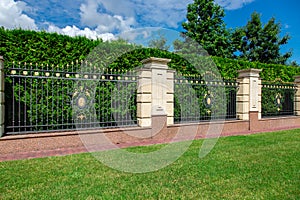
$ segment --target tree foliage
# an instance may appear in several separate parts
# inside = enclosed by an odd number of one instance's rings
[[[273,16],[265,25],[261,21],[260,14],[254,12],[251,16],[251,18],[245,26],[236,28],[235,30],[227,29],[223,19],[225,15],[224,9],[217,4],[212,0],[194,0],[193,3],[189,4],[187,8],[187,21],[181,24],[185,30],[182,32],[185,40],[192,39],[198,43],[207,51],[209,55],[222,57],[225,58],[237,58],[250,61],[274,64],[286,64],[288,60],[292,55],[291,51],[284,53],[281,52],[281,47],[289,42],[290,36],[288,35],[280,36],[281,30],[281,26],[279,22],[278,24]],[[186,47],[185,42],[177,41],[174,44],[176,50],[180,51],[191,47]],[[294,66],[297,63],[293,63]]]
[[[165,51],[169,50],[170,46],[168,44],[167,46],[167,41],[166,37],[162,34],[159,33],[158,38],[155,38],[148,43],[149,47],[154,48],[160,49],[163,50],[167,50]]]
[[[182,25],[185,30],[183,33],[184,36],[193,39],[197,42],[212,56],[231,57],[232,53],[232,49],[230,43],[230,33],[226,28],[223,19],[225,15],[224,9],[218,5],[214,3],[214,0],[194,0],[194,2],[188,5],[187,10],[187,22],[182,23]]]
[[[237,57],[245,60],[273,64],[285,64],[288,58],[290,58],[292,54],[289,52],[283,54],[280,52],[281,46],[288,43],[290,36],[286,35],[280,38],[280,24],[276,22],[274,17],[272,18],[265,24],[261,23],[260,13],[254,12],[251,17],[246,26],[239,28],[235,30],[232,37],[233,43],[237,52]]]

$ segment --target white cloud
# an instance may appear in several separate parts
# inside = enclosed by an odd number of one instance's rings
[[[81,6],[81,19],[83,24],[89,26],[97,26],[102,27],[103,30],[108,30],[112,31],[114,26],[118,30],[124,31],[129,30],[131,26],[140,27],[144,25],[155,27],[161,26],[171,28],[178,28],[183,20],[184,21],[186,17],[187,7],[188,4],[193,3],[193,0],[184,0],[182,1],[176,0],[109,0],[86,0]],[[256,0],[215,0],[216,3],[229,10],[238,9]],[[124,26],[122,28],[116,21],[120,21],[124,22]],[[119,20],[115,20],[115,16],[123,17]]]
[[[14,0],[1,0],[0,3],[0,26],[4,26],[6,28],[13,29],[11,28],[16,28],[31,29],[36,30],[38,29],[35,23],[34,19],[31,18],[23,13],[23,11],[30,10],[30,8],[24,2],[20,1],[15,2]]]
[[[186,12],[187,6],[188,4],[193,2],[193,0],[178,1],[170,0],[160,0],[150,1],[136,0],[132,0],[134,3],[137,15],[141,17],[144,23],[148,23],[152,26],[160,26],[172,28],[178,28],[183,20],[186,18]]]
[[[112,13],[116,15],[119,15],[129,17],[134,17],[135,15],[135,11],[134,6],[135,8],[135,3],[131,0],[94,0],[94,2],[95,2],[102,7],[103,7]]]
[[[81,21],[83,25],[94,27],[97,27],[99,31],[119,31],[121,32],[130,30],[134,27],[141,27],[146,24],[148,26],[156,27],[160,26],[172,28],[176,28],[180,25],[181,21],[185,19],[187,5],[194,0],[177,1],[171,0],[157,0],[153,1],[137,0],[86,0],[85,3],[81,4],[80,11],[81,9]]]
[[[77,24],[67,24],[60,28],[62,24],[58,25],[50,21],[47,22],[47,18],[40,22],[47,24],[51,24],[49,30],[68,35],[84,35],[90,38],[95,38],[102,34],[101,37],[111,38],[112,33],[119,33],[129,31],[135,28],[147,26],[177,28],[185,17],[187,4],[192,2],[193,0],[178,1],[170,0],[157,0],[153,1],[135,0],[82,0],[79,13],[81,25],[79,26],[88,27],[82,30],[81,31]],[[20,27],[26,29],[32,29],[39,30],[34,20],[23,12],[31,12],[41,8],[29,7],[24,1],[8,0],[0,0],[0,26],[3,26],[7,28],[13,28]],[[62,4],[67,11],[68,9],[68,4]],[[43,17],[47,17],[46,13]],[[53,7],[54,11],[57,8]]]
[[[256,0],[215,0],[216,3],[228,10],[233,10],[241,8],[247,4],[251,3],[252,2]]]
[[[35,25],[35,20],[24,14],[24,11],[28,11],[30,12],[34,10],[33,8],[29,7],[26,3],[22,1],[8,0],[0,0],[0,26],[4,26],[4,27],[9,29],[18,28],[34,30],[38,30],[36,23]],[[114,35],[108,31],[114,28],[112,24],[112,27],[100,26],[93,30],[87,27],[83,29],[79,29],[76,25],[68,26],[64,28],[60,28],[51,23],[45,22],[45,24],[48,24],[48,32],[56,32],[60,34],[68,35],[73,37],[76,36],[84,36],[91,39],[96,39],[100,38],[104,40],[104,41],[116,39]],[[114,16],[115,19],[119,21],[119,27],[126,27],[126,23],[123,21],[121,16]],[[107,19],[102,19],[105,20]]]
[[[160,30],[159,28],[139,28],[131,31],[123,32],[120,34],[118,36],[123,39],[130,41],[135,41],[137,39],[147,40],[148,39],[152,36],[153,32]]]
[[[102,32],[103,33],[107,32],[122,31],[127,31],[131,29],[131,28],[135,23],[135,19],[132,17],[124,17],[120,15],[115,14],[111,14],[104,12],[98,12],[98,8],[102,9],[99,7],[101,2],[98,0],[88,0],[88,1],[80,6],[80,10],[81,22],[83,25],[91,27],[95,27],[98,32]]]
[[[104,41],[116,39],[114,35],[111,33],[99,33],[95,30],[91,30],[90,28],[85,28],[82,30],[77,27],[73,25],[71,28],[71,26],[67,26],[64,28],[62,28],[62,29],[54,25],[49,25],[48,30],[48,32],[55,32],[61,34],[67,35],[72,37],[79,36],[84,36],[91,39],[95,39],[93,40],[100,38],[104,40]]]
[[[290,25],[288,24],[284,24],[284,28],[287,29],[291,28],[290,27]]]

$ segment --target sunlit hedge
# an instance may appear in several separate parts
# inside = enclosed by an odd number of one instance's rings
[[[54,33],[48,33],[44,31],[33,31],[16,29],[14,30],[7,30],[3,28],[0,28],[0,55],[4,56],[7,67],[13,62],[47,64],[64,66],[78,60],[83,60],[100,44],[106,46],[115,45],[121,45],[117,42],[108,44],[103,42],[100,40],[91,40],[84,37],[71,37]],[[237,78],[237,70],[252,68],[262,69],[261,78],[265,80],[271,80],[280,79],[287,82],[292,82],[295,75],[300,73],[300,67],[271,64],[265,64],[256,62],[252,62],[216,57],[211,57],[224,78]],[[151,56],[154,57],[161,57],[173,59],[172,60],[169,66],[179,71],[186,73],[193,73],[193,68],[189,67],[188,63],[175,54],[152,49],[137,50],[122,56],[121,58],[117,59],[111,67],[116,68],[131,68],[139,66],[141,60]],[[98,54],[102,51],[98,49]],[[113,50],[118,49],[109,47]],[[124,46],[124,41],[122,45]]]

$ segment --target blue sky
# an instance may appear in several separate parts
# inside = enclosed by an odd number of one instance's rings
[[[51,32],[56,32],[72,36],[79,35],[83,35],[90,38],[102,38],[105,40],[112,39],[121,32],[133,30],[137,28],[154,27],[159,27],[182,31],[181,24],[185,19],[187,5],[194,0],[19,0],[0,0],[0,25],[10,29],[20,27],[25,29],[44,30]],[[250,18],[251,13],[255,11],[261,13],[263,22],[266,23],[271,17],[275,17],[277,21],[281,23],[282,27],[282,35],[289,34],[292,38],[287,45],[283,46],[282,53],[293,49],[293,56],[290,60],[295,60],[300,64],[300,15],[298,10],[300,6],[299,0],[215,0],[215,2],[224,7],[226,14],[224,20],[228,27],[234,28],[238,26],[244,26]]]

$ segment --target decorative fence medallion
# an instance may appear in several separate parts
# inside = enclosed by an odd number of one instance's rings
[[[80,81],[77,86],[73,94],[73,111],[75,114],[77,120],[81,120],[76,123],[84,123],[84,120],[89,119],[91,118],[90,114],[90,110],[89,108],[92,104],[92,98],[91,100],[92,95],[90,93],[89,85],[88,83],[84,81]]]
[[[75,105],[80,109],[84,109],[90,102],[91,98],[90,89],[84,83],[80,83],[78,86],[78,87],[73,94],[73,98],[75,101]]]
[[[213,97],[210,93],[209,91],[206,95],[205,93],[204,100],[204,104],[207,109],[206,113],[207,112],[209,115],[211,112],[211,108],[213,104]]]
[[[83,96],[79,96],[76,101],[76,105],[81,109],[85,108],[87,104],[87,99],[85,95],[81,95]]]
[[[278,93],[275,98],[275,104],[277,108],[278,111],[282,110],[280,109],[282,102],[282,95],[279,93]]]
[[[204,99],[204,103],[206,108],[210,109],[212,107],[213,103],[213,95],[208,91],[206,95],[205,93]]]

